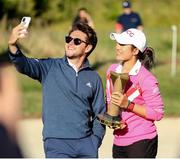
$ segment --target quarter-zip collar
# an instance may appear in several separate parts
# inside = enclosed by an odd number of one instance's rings
[[[78,70],[76,66],[67,59],[69,65],[75,70],[76,74],[77,74],[79,70]]]
[[[64,56],[63,59],[64,63],[65,62],[72,67],[75,71],[77,73],[81,70],[87,68],[90,68],[89,60],[86,58],[81,68],[80,69],[80,70],[77,70],[76,66],[74,64],[70,63],[66,56]]]

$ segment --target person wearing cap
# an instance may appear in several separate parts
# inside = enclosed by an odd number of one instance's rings
[[[116,26],[115,24],[115,29],[117,33],[120,33],[126,30],[131,28],[135,28],[141,30],[143,30],[143,26],[142,21],[139,14],[138,13],[133,11],[132,9],[132,5],[131,5],[130,1],[125,0],[125,2],[124,0],[122,4],[123,12],[123,13],[117,17]]]
[[[113,158],[155,158],[157,154],[158,140],[158,136],[157,129],[154,122],[162,119],[164,114],[164,106],[158,85],[158,82],[156,78],[150,71],[154,63],[154,50],[146,45],[146,37],[144,33],[137,29],[131,28],[121,33],[111,33],[110,38],[116,42],[116,57],[117,63],[111,64],[107,71],[106,97],[107,109],[111,102],[122,109],[122,120],[124,120],[127,125],[124,129],[115,129],[113,135],[114,133],[113,150]],[[129,77],[129,80],[126,85],[123,93],[117,92],[112,92],[112,82],[109,76],[111,70],[118,73],[128,73]]]

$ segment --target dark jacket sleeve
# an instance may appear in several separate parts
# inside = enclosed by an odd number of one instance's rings
[[[12,62],[15,66],[16,68],[19,72],[28,76],[39,81],[39,82],[43,82],[43,81],[48,73],[49,70],[51,66],[52,62],[50,59],[43,59],[29,58],[24,55],[19,48],[16,53],[17,54],[12,54],[9,50],[9,56]]]
[[[100,123],[97,119],[98,118],[96,118],[98,114],[104,113],[106,112],[106,108],[105,103],[103,87],[102,82],[99,76],[98,75],[98,79],[96,83],[96,89],[93,102],[92,104],[94,115],[95,113],[95,116],[93,120],[93,134],[92,139],[93,141],[95,146],[97,146],[97,149],[101,144],[105,134],[105,126],[101,124]]]

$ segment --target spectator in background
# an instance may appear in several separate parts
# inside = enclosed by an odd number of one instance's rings
[[[0,158],[21,158],[23,157],[19,146],[18,147],[18,143],[16,135],[16,130],[17,122],[20,116],[20,111],[21,105],[20,98],[20,94],[19,90],[15,73],[14,67],[11,66],[9,59],[8,54],[1,54],[0,57]]]
[[[111,33],[110,35],[111,39],[116,41],[116,57],[117,63],[112,64],[109,68],[107,72],[107,81],[106,90],[107,104],[111,103],[121,108],[122,110],[122,120],[127,124],[126,128],[122,129],[118,129],[114,131],[113,158],[155,158],[157,154],[158,142],[158,134],[157,129],[155,125],[155,121],[159,121],[163,118],[164,110],[164,105],[161,96],[157,79],[150,71],[154,63],[154,52],[152,48],[146,46],[146,39],[145,34],[141,31],[137,29],[132,28],[127,30],[120,34],[118,33]],[[129,73],[129,80],[126,85],[124,93],[116,92],[112,92],[113,85],[111,86],[112,81],[109,77],[110,71],[113,71],[117,73]]]
[[[94,28],[94,23],[86,8],[80,8],[79,10],[78,8],[78,13],[77,14],[73,21],[73,24],[77,22],[82,22],[87,24],[91,27]]]
[[[115,29],[117,33],[120,33],[126,30],[131,28],[135,28],[141,30],[143,30],[143,26],[142,21],[138,13],[134,12],[132,9],[132,7],[130,1],[125,0],[124,2],[123,0],[122,6],[123,10],[123,14],[119,15],[117,19]]]

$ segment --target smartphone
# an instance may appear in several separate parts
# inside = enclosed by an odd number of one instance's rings
[[[21,25],[22,23],[27,29],[29,25],[31,20],[31,17],[23,17],[21,21]]]

